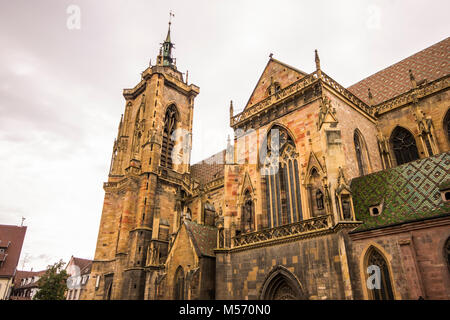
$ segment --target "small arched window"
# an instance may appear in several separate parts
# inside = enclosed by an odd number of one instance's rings
[[[416,142],[413,136],[409,131],[402,127],[396,127],[392,133],[391,137],[391,141],[397,163],[399,165],[413,161],[419,159],[418,148],[417,150]]]
[[[161,166],[169,168],[173,168],[172,157],[172,152],[174,145],[175,140],[173,136],[174,132],[176,128],[177,115],[177,111],[175,105],[171,104],[167,109],[165,115],[164,121],[163,138],[161,150],[161,158],[160,162]]]
[[[177,300],[184,300],[184,272],[182,267],[180,265],[175,272],[174,281],[174,299]]]
[[[278,82],[274,82],[274,83],[270,85],[267,89],[267,93],[269,96],[278,92],[281,90],[281,87],[279,83]]]

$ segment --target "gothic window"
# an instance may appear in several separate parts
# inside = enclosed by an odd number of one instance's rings
[[[412,161],[419,159],[418,151],[415,140],[413,136],[409,131],[402,127],[396,127],[392,133],[391,137],[391,141],[393,148],[395,157],[398,165],[400,165]]]
[[[300,183],[299,179],[297,155],[293,141],[286,130],[279,126],[273,126],[263,143],[263,147],[267,145],[267,152],[264,164],[266,171],[265,180],[267,208],[267,216],[268,226],[271,227],[293,223],[302,219],[302,213],[300,191]],[[272,141],[272,137],[276,139],[278,136],[278,141]]]
[[[161,166],[169,168],[173,168],[172,157],[172,152],[174,145],[174,139],[173,134],[176,128],[177,114],[176,106],[172,104],[167,108],[164,119],[163,139],[162,143],[161,152],[161,158],[160,162]]]
[[[450,109],[449,109],[446,114],[445,118],[444,119],[444,126],[443,124],[444,131],[446,134],[449,141],[450,143]]]
[[[354,143],[355,147],[356,155],[359,171],[360,176],[365,175],[369,173],[368,158],[368,154],[365,142],[363,137],[361,133],[357,130],[355,130],[354,135]]]
[[[450,237],[449,237],[446,242],[444,248],[444,257],[447,263],[448,270],[450,271]]]
[[[254,230],[254,203],[251,197],[249,190],[248,189],[245,193],[244,198],[244,202],[241,211],[241,227],[242,233],[250,232]]]
[[[368,252],[368,258],[366,267],[366,271],[369,266],[373,266],[377,267],[375,270],[379,270],[379,273],[376,271],[370,276],[376,277],[372,283],[373,285],[373,289],[368,288],[369,294],[369,298],[373,300],[390,300],[394,299],[394,296],[392,287],[391,278],[387,262],[378,250],[372,247]],[[377,276],[380,279],[376,279]]]
[[[174,281],[174,299],[177,300],[184,300],[184,272],[182,267],[180,265],[175,272]]]

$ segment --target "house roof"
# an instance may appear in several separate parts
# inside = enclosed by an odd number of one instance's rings
[[[90,272],[92,267],[92,260],[80,258],[72,256],[71,259],[67,265],[66,268],[70,265],[75,265],[79,267],[81,276],[82,275],[91,273]]]
[[[450,204],[443,201],[440,191],[448,187],[450,180],[448,173],[450,169],[450,151],[441,154],[407,163],[397,167],[352,179],[351,184],[351,190],[356,219],[363,222],[355,231],[373,229],[385,226],[440,216],[450,215]],[[382,204],[381,214],[373,217],[369,211],[370,207],[378,205]]]
[[[3,257],[0,259],[3,261],[0,265],[0,277],[12,277],[15,273],[20,256],[25,235],[27,227],[22,225],[22,227],[9,225],[0,225],[0,243],[1,247],[5,250]]]
[[[217,244],[217,230],[215,227],[204,225],[202,225],[192,221],[185,220],[184,224],[186,227],[187,232],[193,243],[198,256],[206,256],[215,257],[214,250]]]
[[[368,93],[368,88],[370,88],[373,98],[372,104],[378,104],[399,95],[412,89],[409,73],[411,69],[417,83],[425,79],[429,82],[450,74],[450,37],[441,41],[372,75],[346,88],[365,102],[369,104]]]
[[[19,288],[23,288],[33,286],[37,286],[36,282],[29,283],[22,286],[21,284],[21,280],[35,276],[41,277],[44,273],[45,275],[46,270],[38,271],[29,271],[17,270],[14,279],[14,287],[15,289]]]
[[[190,171],[191,169],[191,176],[202,184],[205,184],[211,181],[224,176],[224,170],[225,158],[226,150],[223,150],[204,160],[191,166]]]

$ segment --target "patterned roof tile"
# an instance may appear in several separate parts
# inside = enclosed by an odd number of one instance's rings
[[[440,192],[440,188],[449,183],[450,161],[450,151],[441,154],[407,163],[397,167],[352,179],[351,188],[356,219],[364,223],[356,230],[367,230],[393,224],[450,214],[450,204],[443,201]],[[383,203],[382,212],[377,216],[372,216],[369,211],[370,207],[375,206]]]
[[[378,72],[368,77],[349,87],[347,89],[365,102],[369,104],[368,93],[370,87],[373,98],[373,104],[378,104],[408,91],[412,88],[409,76],[409,70],[411,69],[417,82],[426,79],[429,83],[450,73],[450,37],[441,41],[401,61]]]

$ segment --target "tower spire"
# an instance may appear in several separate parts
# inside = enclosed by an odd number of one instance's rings
[[[174,60],[172,57],[172,48],[174,48],[174,44],[171,41],[171,18],[175,15],[170,10],[169,15],[168,32],[165,40],[161,45],[160,54],[158,58],[159,65],[175,67],[174,66]]]

